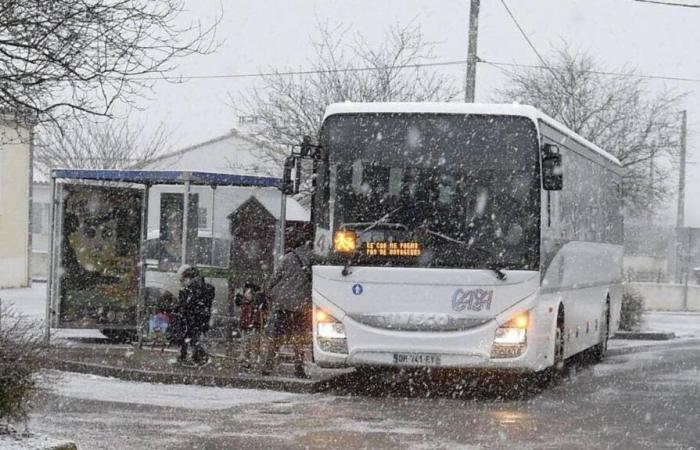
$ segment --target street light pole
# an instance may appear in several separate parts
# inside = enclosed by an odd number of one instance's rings
[[[467,65],[466,69],[465,90],[465,103],[473,103],[475,99],[476,66],[478,61],[477,52],[478,20],[480,4],[480,0],[471,0],[469,20],[468,43]]]

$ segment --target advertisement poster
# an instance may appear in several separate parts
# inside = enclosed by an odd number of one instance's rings
[[[62,328],[121,328],[135,326],[139,284],[139,263],[142,191],[128,188],[81,186],[66,186],[63,213],[61,248],[60,296],[59,323]]]

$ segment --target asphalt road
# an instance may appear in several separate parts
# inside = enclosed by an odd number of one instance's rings
[[[514,380],[500,380],[471,374],[451,375],[400,374],[392,377],[383,375],[369,381],[361,377],[352,377],[333,384],[328,392],[308,395],[299,394],[216,409],[207,409],[206,395],[219,395],[215,388],[188,388],[193,400],[190,405],[160,406],[108,395],[102,400],[98,391],[77,400],[75,393],[45,395],[31,420],[31,430],[72,439],[85,449],[212,448],[268,449],[273,448],[519,448],[651,448],[700,449],[700,345],[697,341],[668,348],[612,357],[597,365],[575,360],[563,379],[549,386],[509,387]]]

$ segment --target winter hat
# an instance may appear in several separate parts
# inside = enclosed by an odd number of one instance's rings
[[[187,264],[182,264],[177,271],[177,274],[180,279],[187,278],[192,278],[197,277],[199,273],[197,269]]]

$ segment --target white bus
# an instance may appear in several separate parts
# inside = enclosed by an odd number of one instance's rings
[[[620,313],[622,265],[621,166],[617,159],[530,106],[444,103],[345,103],[327,107],[315,162],[315,192],[313,201],[314,249],[317,259],[313,267],[313,358],[320,367],[394,366],[510,369],[529,372],[562,366],[565,359],[588,349],[598,358],[604,357],[608,338],[617,328]]]

